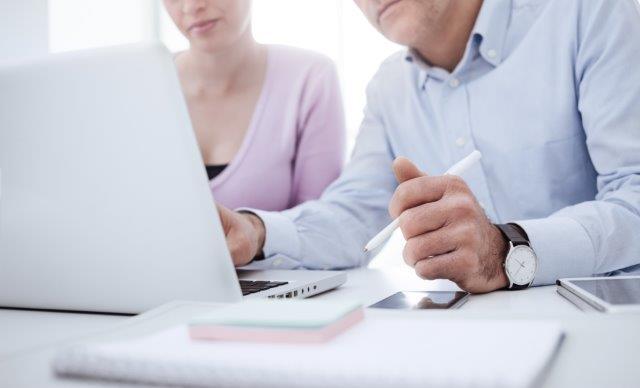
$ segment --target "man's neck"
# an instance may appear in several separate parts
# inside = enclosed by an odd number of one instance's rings
[[[213,52],[209,52],[192,47],[185,54],[182,64],[186,70],[187,88],[196,93],[200,90],[212,91],[217,94],[222,94],[242,86],[244,81],[249,81],[243,75],[249,73],[251,67],[261,62],[259,59],[262,53],[261,47],[253,38],[249,29],[237,42],[224,50]]]
[[[438,25],[425,29],[413,47],[430,65],[442,68],[452,72],[464,56],[468,40],[474,26],[483,2],[483,0],[467,0],[457,1],[453,0],[450,4],[449,8],[445,11]]]

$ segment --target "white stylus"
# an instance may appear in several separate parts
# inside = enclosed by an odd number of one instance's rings
[[[482,155],[479,151],[475,150],[472,153],[455,164],[446,171],[444,175],[460,175],[462,174],[481,159]],[[392,234],[399,226],[399,219],[397,218],[389,224],[367,243],[364,249],[365,253],[376,248],[389,238]]]

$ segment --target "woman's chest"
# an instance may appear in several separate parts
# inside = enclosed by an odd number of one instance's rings
[[[204,161],[208,164],[220,164],[230,162],[238,151],[250,128],[254,114],[258,91],[254,93],[241,93],[227,96],[215,97],[200,96],[188,98],[189,111],[192,123]]]

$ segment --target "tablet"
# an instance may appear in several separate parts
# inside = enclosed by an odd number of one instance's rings
[[[558,293],[566,298],[583,310],[595,310],[603,312],[640,312],[640,276],[619,276],[617,277],[601,277],[561,279],[556,282]]]

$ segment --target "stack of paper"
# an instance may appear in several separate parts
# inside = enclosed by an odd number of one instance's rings
[[[364,315],[363,309],[360,303],[351,301],[295,300],[274,300],[265,299],[261,300],[247,300],[218,309],[207,315],[198,317],[192,320],[189,325],[189,331],[192,339],[261,342],[309,343],[325,342],[342,333],[361,321]]]
[[[146,383],[184,386],[265,387],[461,387],[527,387],[533,385],[542,375],[559,345],[563,333],[556,323],[518,321],[425,319],[425,315],[375,316],[368,315],[363,322],[327,343],[308,345],[210,341],[191,340],[186,325],[137,340],[118,343],[87,344],[64,351],[55,359],[54,367],[58,374]]]

